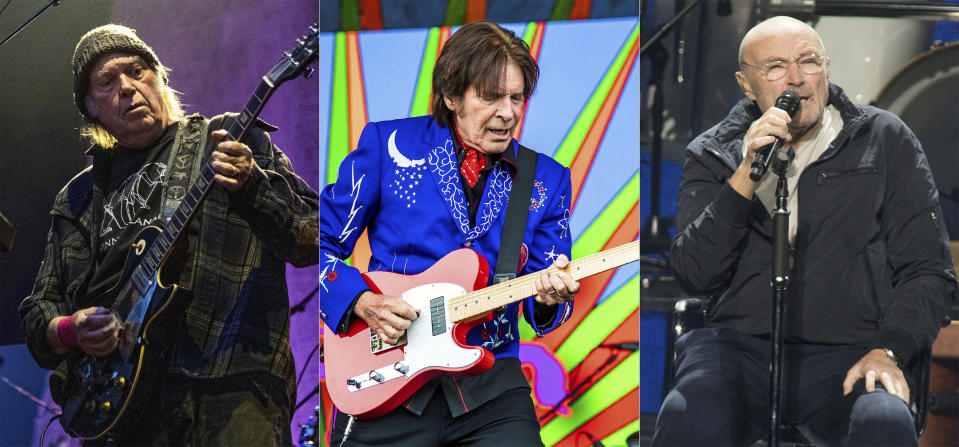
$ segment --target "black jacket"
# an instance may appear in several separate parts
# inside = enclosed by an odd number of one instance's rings
[[[843,129],[819,159],[809,164],[799,179],[798,231],[792,252],[793,261],[787,298],[786,341],[850,345],[890,348],[907,364],[915,354],[930,347],[956,295],[956,281],[933,179],[919,141],[901,120],[887,111],[851,103],[838,86],[829,85],[829,102],[841,112]],[[759,336],[770,333],[772,288],[770,284],[772,219],[758,199],[746,200],[727,183],[741,161],[742,140],[749,125],[762,114],[756,104],[746,98],[738,103],[724,120],[695,139],[687,148],[680,187],[675,236],[669,256],[680,283],[691,294],[709,296],[708,326],[730,328]]]

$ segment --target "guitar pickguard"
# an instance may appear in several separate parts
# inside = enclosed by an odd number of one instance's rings
[[[432,283],[413,288],[403,294],[402,298],[419,311],[420,316],[414,320],[406,332],[403,360],[398,362],[384,361],[382,366],[352,377],[347,380],[348,390],[354,392],[373,387],[397,378],[409,378],[424,370],[435,368],[459,369],[475,363],[480,358],[480,352],[475,349],[465,349],[458,345],[453,337],[453,325],[447,317],[446,297],[461,296],[467,291],[458,285],[447,283]]]

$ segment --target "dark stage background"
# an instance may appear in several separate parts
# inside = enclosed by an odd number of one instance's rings
[[[133,1],[85,0],[64,2],[52,8],[0,50],[0,210],[17,230],[12,251],[0,254],[0,343],[3,360],[0,370],[0,422],[0,445],[25,445],[37,442],[40,428],[52,414],[10,385],[46,400],[46,372],[36,367],[23,344],[17,311],[18,304],[30,291],[39,266],[50,219],[48,213],[57,191],[88,162],[83,152],[87,145],[78,135],[80,120],[72,99],[71,55],[78,39],[90,28],[112,22],[132,26],[171,71],[171,86],[181,92],[186,111],[210,116],[226,111],[239,111],[263,76],[277,61],[282,52],[296,47],[295,39],[307,33],[309,24],[319,21],[317,0],[237,0],[203,1],[173,0]],[[317,115],[318,82],[297,78],[280,87],[260,116],[281,129],[273,135],[274,142],[290,157],[297,173],[318,188]],[[318,319],[316,299],[291,320],[291,341],[299,372],[307,364],[297,399],[305,399],[317,386],[317,361],[313,350],[317,345]],[[46,4],[47,0],[0,1],[0,35],[5,36]],[[287,269],[291,305],[310,295],[317,286],[317,268]],[[299,431],[296,423],[305,421],[318,401],[312,395],[294,416],[294,441]],[[47,435],[47,441],[63,436],[56,423]]]

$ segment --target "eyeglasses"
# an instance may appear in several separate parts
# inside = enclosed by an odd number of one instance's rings
[[[765,77],[769,81],[776,81],[782,79],[786,75],[791,64],[796,64],[800,71],[803,73],[812,75],[821,73],[823,64],[829,58],[823,55],[809,54],[800,57],[798,60],[790,62],[784,61],[776,61],[769,63],[762,67],[756,66],[743,62],[741,64],[746,67],[750,67],[763,72]]]

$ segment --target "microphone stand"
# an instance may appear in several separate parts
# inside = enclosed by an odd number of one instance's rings
[[[10,40],[36,19],[47,10],[50,6],[58,6],[61,2],[61,0],[51,0],[51,1],[20,26],[2,41],[0,41],[0,47]]]
[[[783,370],[783,323],[785,308],[784,302],[789,282],[788,241],[790,212],[787,206],[788,193],[786,172],[794,155],[791,149],[787,148],[789,158],[782,160],[775,152],[769,155],[774,158],[772,164],[773,171],[779,176],[776,191],[776,207],[773,211],[773,253],[771,277],[773,292],[771,347],[770,389],[769,408],[770,413],[768,446],[779,446],[780,407]]]

